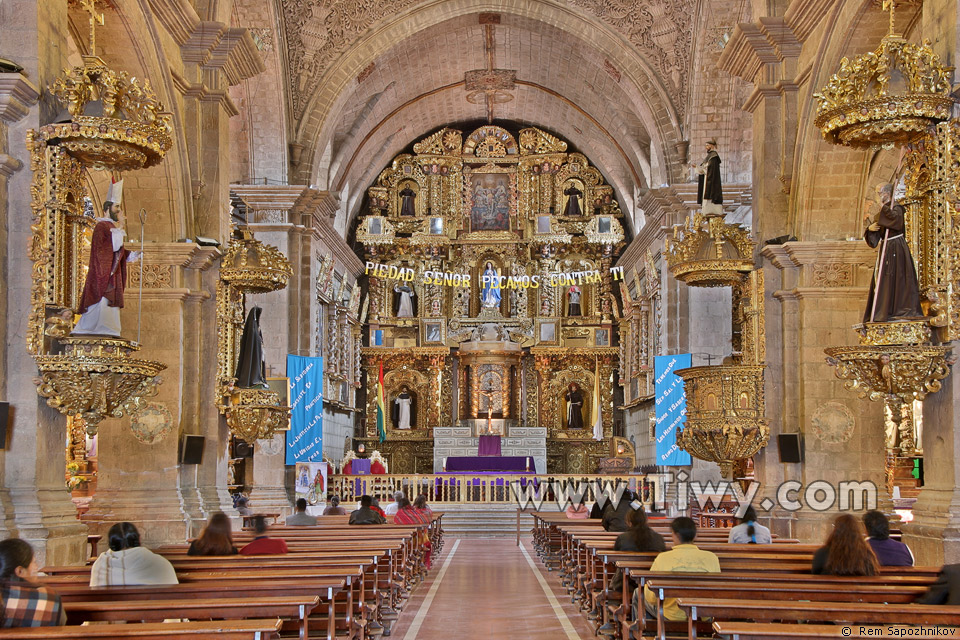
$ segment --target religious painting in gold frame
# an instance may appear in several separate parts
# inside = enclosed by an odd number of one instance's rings
[[[422,344],[427,345],[441,345],[445,343],[445,323],[443,319],[424,319],[422,322]]]
[[[515,172],[509,169],[499,169],[495,167],[485,167],[466,173],[464,182],[466,210],[471,232],[484,231],[509,231],[517,210],[517,177]]]

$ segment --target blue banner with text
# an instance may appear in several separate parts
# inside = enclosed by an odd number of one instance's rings
[[[322,426],[323,404],[323,358],[300,356],[288,354],[286,372],[289,379],[291,410],[290,428],[286,433],[286,446],[285,465],[293,465],[299,462],[321,462],[323,450],[322,444],[323,432]]]
[[[677,429],[682,426],[686,416],[686,400],[683,380],[675,374],[676,370],[690,367],[692,363],[691,354],[676,354],[678,355],[658,356],[654,357],[656,437],[656,464],[663,466],[679,466],[692,464],[690,454],[678,448],[676,441]]]

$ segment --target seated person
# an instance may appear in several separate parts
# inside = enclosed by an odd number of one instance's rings
[[[590,515],[590,512],[587,508],[584,503],[585,498],[581,496],[579,502],[575,504],[572,500],[565,510],[566,515],[568,519],[588,519]]]
[[[618,503],[614,507],[611,502],[609,507],[605,507],[602,520],[602,525],[605,531],[625,532],[629,529],[628,519],[631,513],[635,510],[632,504],[636,496],[631,490],[626,489],[623,493]]]
[[[739,524],[731,529],[728,538],[728,543],[741,544],[768,544],[772,543],[772,536],[768,528],[756,522],[757,516],[756,512],[753,506],[748,506],[740,520]]]
[[[135,585],[160,585],[179,584],[174,568],[167,559],[141,546],[139,531],[131,522],[122,522],[113,525],[108,532],[108,550],[100,554],[90,571],[90,586]]]
[[[648,523],[646,513],[642,510],[635,510],[631,515],[631,528],[617,537],[614,546],[614,551],[643,552],[662,552],[666,550],[666,546],[662,536],[651,528]],[[610,589],[614,591],[622,590],[623,571],[618,568],[610,584]]]
[[[336,495],[331,498],[330,503],[324,510],[322,515],[347,515],[346,511],[340,504],[340,498]]]
[[[719,558],[712,552],[699,549],[693,542],[696,538],[697,528],[693,520],[686,517],[678,517],[671,524],[673,546],[671,550],[660,553],[651,565],[650,571],[720,573]],[[666,598],[663,603],[664,619],[671,621],[686,621],[686,614],[677,606],[676,598]],[[656,615],[657,597],[648,587],[644,585],[644,593],[646,608],[652,615]]]
[[[928,591],[915,602],[919,604],[942,605],[949,605],[956,606],[960,605],[960,564],[952,564],[944,566],[939,574],[936,582],[930,587]]]
[[[835,519],[833,529],[824,546],[815,552],[812,562],[812,574],[846,576],[877,576],[880,572],[877,557],[864,539],[864,533],[858,520],[851,514],[842,514]]]
[[[421,513],[427,522],[431,522],[433,517],[433,512],[427,504],[427,496],[424,492],[418,495],[413,504],[414,508],[421,512]]]
[[[876,556],[880,566],[914,566],[914,557],[908,546],[904,543],[890,538],[888,518],[881,512],[876,510],[872,510],[863,515],[863,522],[869,537],[867,542]]]
[[[32,547],[26,542],[18,538],[9,538],[0,542],[0,594],[3,604],[2,620],[0,627],[6,628],[25,627],[56,626],[65,625],[67,618],[59,596],[48,587],[36,583],[38,568]]]
[[[396,515],[400,505],[400,500],[405,498],[405,495],[403,491],[398,491],[393,494],[394,501],[386,506],[383,511],[384,515]]]
[[[371,509],[378,513],[385,518],[386,514],[380,506],[379,500],[379,496],[373,496],[372,499]]]
[[[232,528],[229,518],[223,512],[216,512],[211,518],[199,537],[191,542],[188,552],[189,556],[219,556],[234,555],[239,552],[232,540]]]
[[[299,498],[296,502],[296,513],[287,517],[284,523],[288,526],[313,526],[317,524],[317,518],[306,513],[307,505],[307,501],[303,498]]]
[[[266,535],[268,527],[265,517],[261,515],[258,515],[253,517],[253,528],[255,535],[254,539],[240,550],[240,555],[263,555],[284,554],[288,553],[288,548],[286,543],[283,539],[277,538],[271,538]]]
[[[241,515],[246,516],[253,515],[253,511],[249,506],[249,501],[247,497],[241,494],[239,494],[234,501],[234,505],[237,510]]]
[[[349,524],[354,525],[368,525],[385,524],[386,520],[384,516],[376,511],[372,507],[373,501],[369,495],[362,495],[360,503],[360,508],[350,514]]]

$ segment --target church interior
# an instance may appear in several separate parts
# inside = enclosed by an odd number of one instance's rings
[[[892,624],[926,633],[960,628],[960,388],[953,342],[960,337],[960,92],[952,86],[960,43],[960,4],[955,0],[237,0],[0,0],[0,527],[8,541],[0,542],[0,627],[45,626],[46,631],[0,628],[0,638],[486,638],[847,637]],[[48,621],[13,610],[27,588],[56,606]],[[666,563],[667,554],[692,553],[692,528],[713,569]],[[118,559],[134,549],[152,550],[139,569]],[[147,566],[169,568],[169,579],[133,577]],[[885,561],[894,543],[910,564]],[[200,552],[220,534],[226,552]]]

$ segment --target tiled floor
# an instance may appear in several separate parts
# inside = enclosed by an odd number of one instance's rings
[[[419,587],[394,628],[392,636],[400,640],[427,640],[536,639],[567,640],[588,639],[594,636],[564,590],[560,588],[557,574],[545,571],[527,539],[523,546],[536,568],[532,567],[523,553],[510,538],[486,539],[465,538],[446,540],[445,550],[427,582]],[[555,599],[556,609],[546,595],[536,573],[541,574]],[[417,615],[426,607],[425,615]]]

